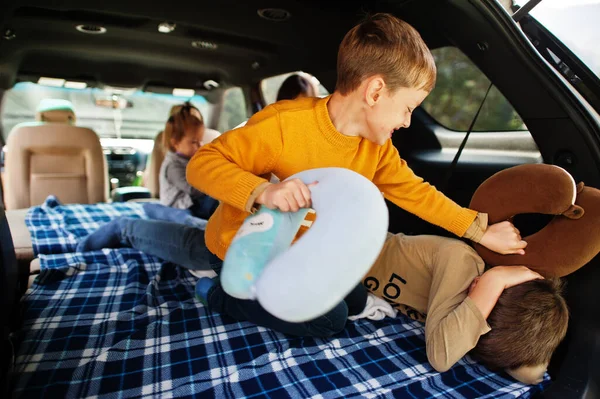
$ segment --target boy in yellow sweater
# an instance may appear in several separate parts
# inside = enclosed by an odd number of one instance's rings
[[[416,30],[406,23],[388,14],[377,14],[367,19],[349,31],[340,45],[337,64],[338,78],[335,93],[325,98],[309,98],[275,103],[254,115],[245,126],[222,135],[219,139],[199,150],[188,165],[187,176],[189,183],[222,202],[208,223],[205,234],[206,249],[222,260],[232,240],[245,218],[259,205],[292,212],[310,205],[310,190],[300,180],[294,180],[273,184],[269,182],[272,173],[282,180],[300,171],[313,168],[334,166],[351,169],[373,181],[390,201],[422,218],[459,236],[469,238],[499,253],[523,253],[526,245],[512,224],[505,222],[487,227],[487,216],[459,206],[413,173],[391,142],[391,136],[395,131],[409,126],[412,112],[424,99],[435,85],[436,69],[432,55]],[[335,333],[343,328],[351,299],[365,295],[359,286],[340,307],[329,313],[323,323],[332,327],[323,331],[315,331],[273,319],[256,302],[236,300],[223,293],[220,287],[211,287],[209,282],[200,281],[198,292],[216,310],[242,320],[250,320],[262,325],[297,335]]]
[[[352,29],[343,40],[338,53],[338,79],[335,93],[325,98],[309,98],[275,103],[254,115],[245,126],[225,134],[212,143],[201,148],[191,160],[187,170],[187,180],[199,190],[219,199],[222,204],[208,223],[206,231],[206,247],[222,260],[241,223],[255,207],[260,205],[287,211],[294,211],[310,205],[310,190],[298,180],[269,184],[271,173],[282,179],[306,169],[335,166],[351,169],[373,181],[391,202],[463,238],[472,224],[472,232],[466,236],[499,253],[520,253],[525,246],[514,227],[508,223],[485,228],[485,220],[476,220],[477,212],[459,206],[413,173],[390,140],[394,132],[410,125],[412,111],[424,100],[435,84],[436,70],[432,55],[416,31],[409,25],[390,15],[378,14]]]
[[[255,114],[245,126],[226,133],[200,149],[187,165],[187,179],[195,188],[222,202],[207,224],[206,231],[160,221],[119,219],[106,225],[80,243],[79,250],[128,245],[191,269],[219,271],[230,243],[245,218],[259,205],[292,212],[310,205],[310,190],[300,180],[294,180],[273,184],[269,182],[272,173],[282,180],[305,169],[336,166],[351,169],[373,181],[390,201],[432,223],[501,253],[523,253],[526,245],[513,225],[507,222],[487,226],[487,216],[461,207],[415,175],[389,140],[395,131],[409,126],[412,112],[423,100],[435,85],[436,69],[432,55],[416,30],[406,23],[388,14],[375,14],[349,31],[340,45],[338,56],[338,78],[335,93],[325,98],[306,98],[276,103]],[[213,309],[239,320],[245,320],[286,333],[296,335],[328,336],[343,330],[348,314],[358,314],[363,310],[367,294],[361,284],[339,305],[322,317],[306,323],[288,323],[271,316],[255,301],[245,301],[230,297],[210,279],[200,279],[196,291]]]

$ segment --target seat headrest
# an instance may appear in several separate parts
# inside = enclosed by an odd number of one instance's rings
[[[203,144],[208,144],[221,135],[221,134],[218,130],[206,128],[204,133],[203,140],[202,139]]]
[[[60,123],[75,124],[76,119],[73,105],[70,101],[61,99],[43,99],[40,103],[37,109],[36,116],[37,121],[45,122]]]
[[[21,209],[41,204],[49,194],[55,195],[64,203],[94,203],[106,201],[107,178],[106,161],[99,138],[93,130],[68,124],[33,122],[19,124],[12,129],[7,140],[7,153],[5,167],[5,198],[6,209]]]

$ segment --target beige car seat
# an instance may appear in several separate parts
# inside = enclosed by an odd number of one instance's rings
[[[86,128],[74,126],[75,115],[69,102],[63,101],[43,101],[38,109],[37,116],[38,122],[20,124],[14,127],[8,137],[6,148],[5,177],[5,199],[6,209],[21,209],[41,204],[49,194],[53,194],[63,203],[94,203],[106,201],[106,163],[99,139],[95,132]]]

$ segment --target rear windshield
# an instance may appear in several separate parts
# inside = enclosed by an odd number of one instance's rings
[[[154,139],[159,131],[163,130],[172,106],[190,100],[202,113],[206,120],[207,125],[210,125],[211,105],[204,97],[196,95],[190,98],[177,97],[172,95],[159,94],[140,91],[118,94],[121,98],[127,101],[128,107],[121,109],[113,109],[96,105],[98,100],[111,98],[110,94],[100,89],[95,88],[77,89],[43,86],[35,83],[21,82],[5,93],[2,105],[2,120],[3,134],[6,139],[13,127],[19,123],[35,121],[35,113],[42,99],[62,99],[70,101],[73,105],[77,121],[77,126],[86,127],[93,130],[102,138],[121,138]]]
[[[600,77],[600,0],[543,0],[529,12],[533,17],[554,35],[578,57],[596,76]],[[522,6],[530,0],[514,0],[515,5]]]

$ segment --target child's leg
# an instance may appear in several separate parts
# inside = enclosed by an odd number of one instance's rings
[[[85,252],[105,248],[118,248],[122,246],[122,240],[121,231],[129,218],[119,217],[103,225],[93,233],[83,238],[78,244],[76,248],[76,252]]]
[[[348,308],[348,316],[354,316],[360,314],[365,308],[367,302],[368,292],[362,283],[360,283],[343,299]]]
[[[154,220],[132,219],[122,228],[123,242],[134,248],[189,269],[198,270],[210,270],[214,255],[206,248],[203,230],[196,228],[176,223]]]
[[[205,229],[207,221],[194,216],[190,210],[179,209],[166,206],[156,203],[144,203],[143,208],[146,214],[150,219],[168,221],[187,225],[192,227],[196,227],[201,229]]]
[[[348,315],[348,305],[343,301],[324,315],[310,321],[299,323],[293,323],[284,321],[277,318],[269,313],[255,300],[242,300],[232,297],[225,293],[216,278],[215,284],[208,293],[207,298],[208,305],[212,310],[229,316],[239,321],[249,321],[258,325],[272,329],[276,331],[295,336],[329,337],[342,331],[345,326]]]
[[[204,231],[199,229],[180,224],[155,220],[121,218],[108,222],[117,226],[109,230],[113,238],[107,239],[98,239],[105,235],[104,226],[94,233],[84,238],[78,245],[77,250],[81,252],[100,249],[106,247],[105,243],[117,240],[122,246],[131,247],[187,268],[197,270],[210,270],[215,257],[206,247],[204,239]]]

